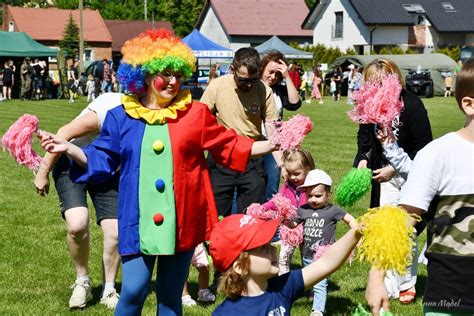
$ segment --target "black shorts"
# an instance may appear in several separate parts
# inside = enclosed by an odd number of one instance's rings
[[[450,91],[451,89],[451,87],[446,87],[446,91]]]
[[[53,177],[60,202],[61,213],[64,219],[64,213],[71,208],[80,207],[84,207],[88,208],[87,199],[87,191],[94,205],[96,216],[96,222],[99,226],[102,220],[107,219],[118,219],[118,192],[119,176],[117,173],[111,181],[99,184],[85,184],[72,182],[69,176],[70,162],[67,156],[63,155],[58,160],[53,170]]]
[[[6,87],[11,88],[13,86],[13,82],[11,81],[3,81],[3,87]]]

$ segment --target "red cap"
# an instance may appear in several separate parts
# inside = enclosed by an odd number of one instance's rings
[[[223,272],[227,270],[243,251],[250,250],[269,243],[277,231],[278,227],[280,223],[280,219],[276,219],[267,221],[256,218],[249,215],[237,214],[226,217],[220,222],[216,224],[210,238],[210,253],[213,259],[214,268],[219,271]]]

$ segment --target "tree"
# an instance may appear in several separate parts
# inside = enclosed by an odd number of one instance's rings
[[[73,10],[78,9],[79,0],[55,0],[55,3],[58,8],[63,9],[71,9]]]
[[[316,1],[317,0],[305,0],[305,2],[308,8],[311,9],[312,9]]]
[[[204,0],[162,0],[157,3],[154,9],[156,19],[158,19],[172,22],[174,32],[179,36],[186,36],[191,32],[202,9],[204,4]]]
[[[69,19],[67,23],[64,31],[62,40],[59,41],[59,45],[61,49],[63,49],[65,53],[68,57],[72,57],[76,58],[79,53],[79,28],[73,19],[72,14],[70,14]]]

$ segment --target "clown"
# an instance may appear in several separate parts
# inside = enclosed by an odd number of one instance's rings
[[[217,213],[204,155],[204,151],[209,151],[218,162],[234,170],[244,172],[250,155],[257,155],[273,151],[275,146],[268,141],[257,142],[237,135],[234,130],[222,128],[204,104],[192,100],[190,90],[180,90],[181,81],[193,73],[195,62],[192,52],[179,38],[165,30],[150,30],[127,42],[122,49],[123,59],[118,72],[118,79],[132,95],[122,97],[122,105],[108,112],[101,134],[97,140],[83,150],[49,133],[41,139],[43,147],[50,152],[64,152],[75,161],[71,171],[73,181],[99,183],[113,175],[120,166],[119,209],[119,252],[122,257],[123,282],[121,295],[115,315],[140,315],[146,297],[150,291],[150,283],[155,262],[157,266],[156,292],[158,301],[157,315],[182,315],[181,294],[194,248],[209,237],[212,228],[217,219]]]

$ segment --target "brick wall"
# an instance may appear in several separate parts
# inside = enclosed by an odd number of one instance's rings
[[[408,38],[408,42],[409,46],[422,47],[426,46],[426,26],[424,25],[414,25],[416,26],[409,27]]]
[[[472,46],[474,47],[474,34],[466,34],[465,43],[465,45]]]
[[[103,45],[93,45],[89,44],[88,48],[92,48],[94,52],[94,59],[97,60],[101,60],[105,58],[106,58],[109,60],[113,59],[112,58],[112,49],[110,43],[108,43],[108,47],[104,47]]]
[[[13,20],[12,14],[11,13],[9,9],[8,11],[8,6],[5,2],[2,6],[3,12],[3,16],[2,31],[8,31],[8,23]],[[14,31],[19,31],[15,23]]]

